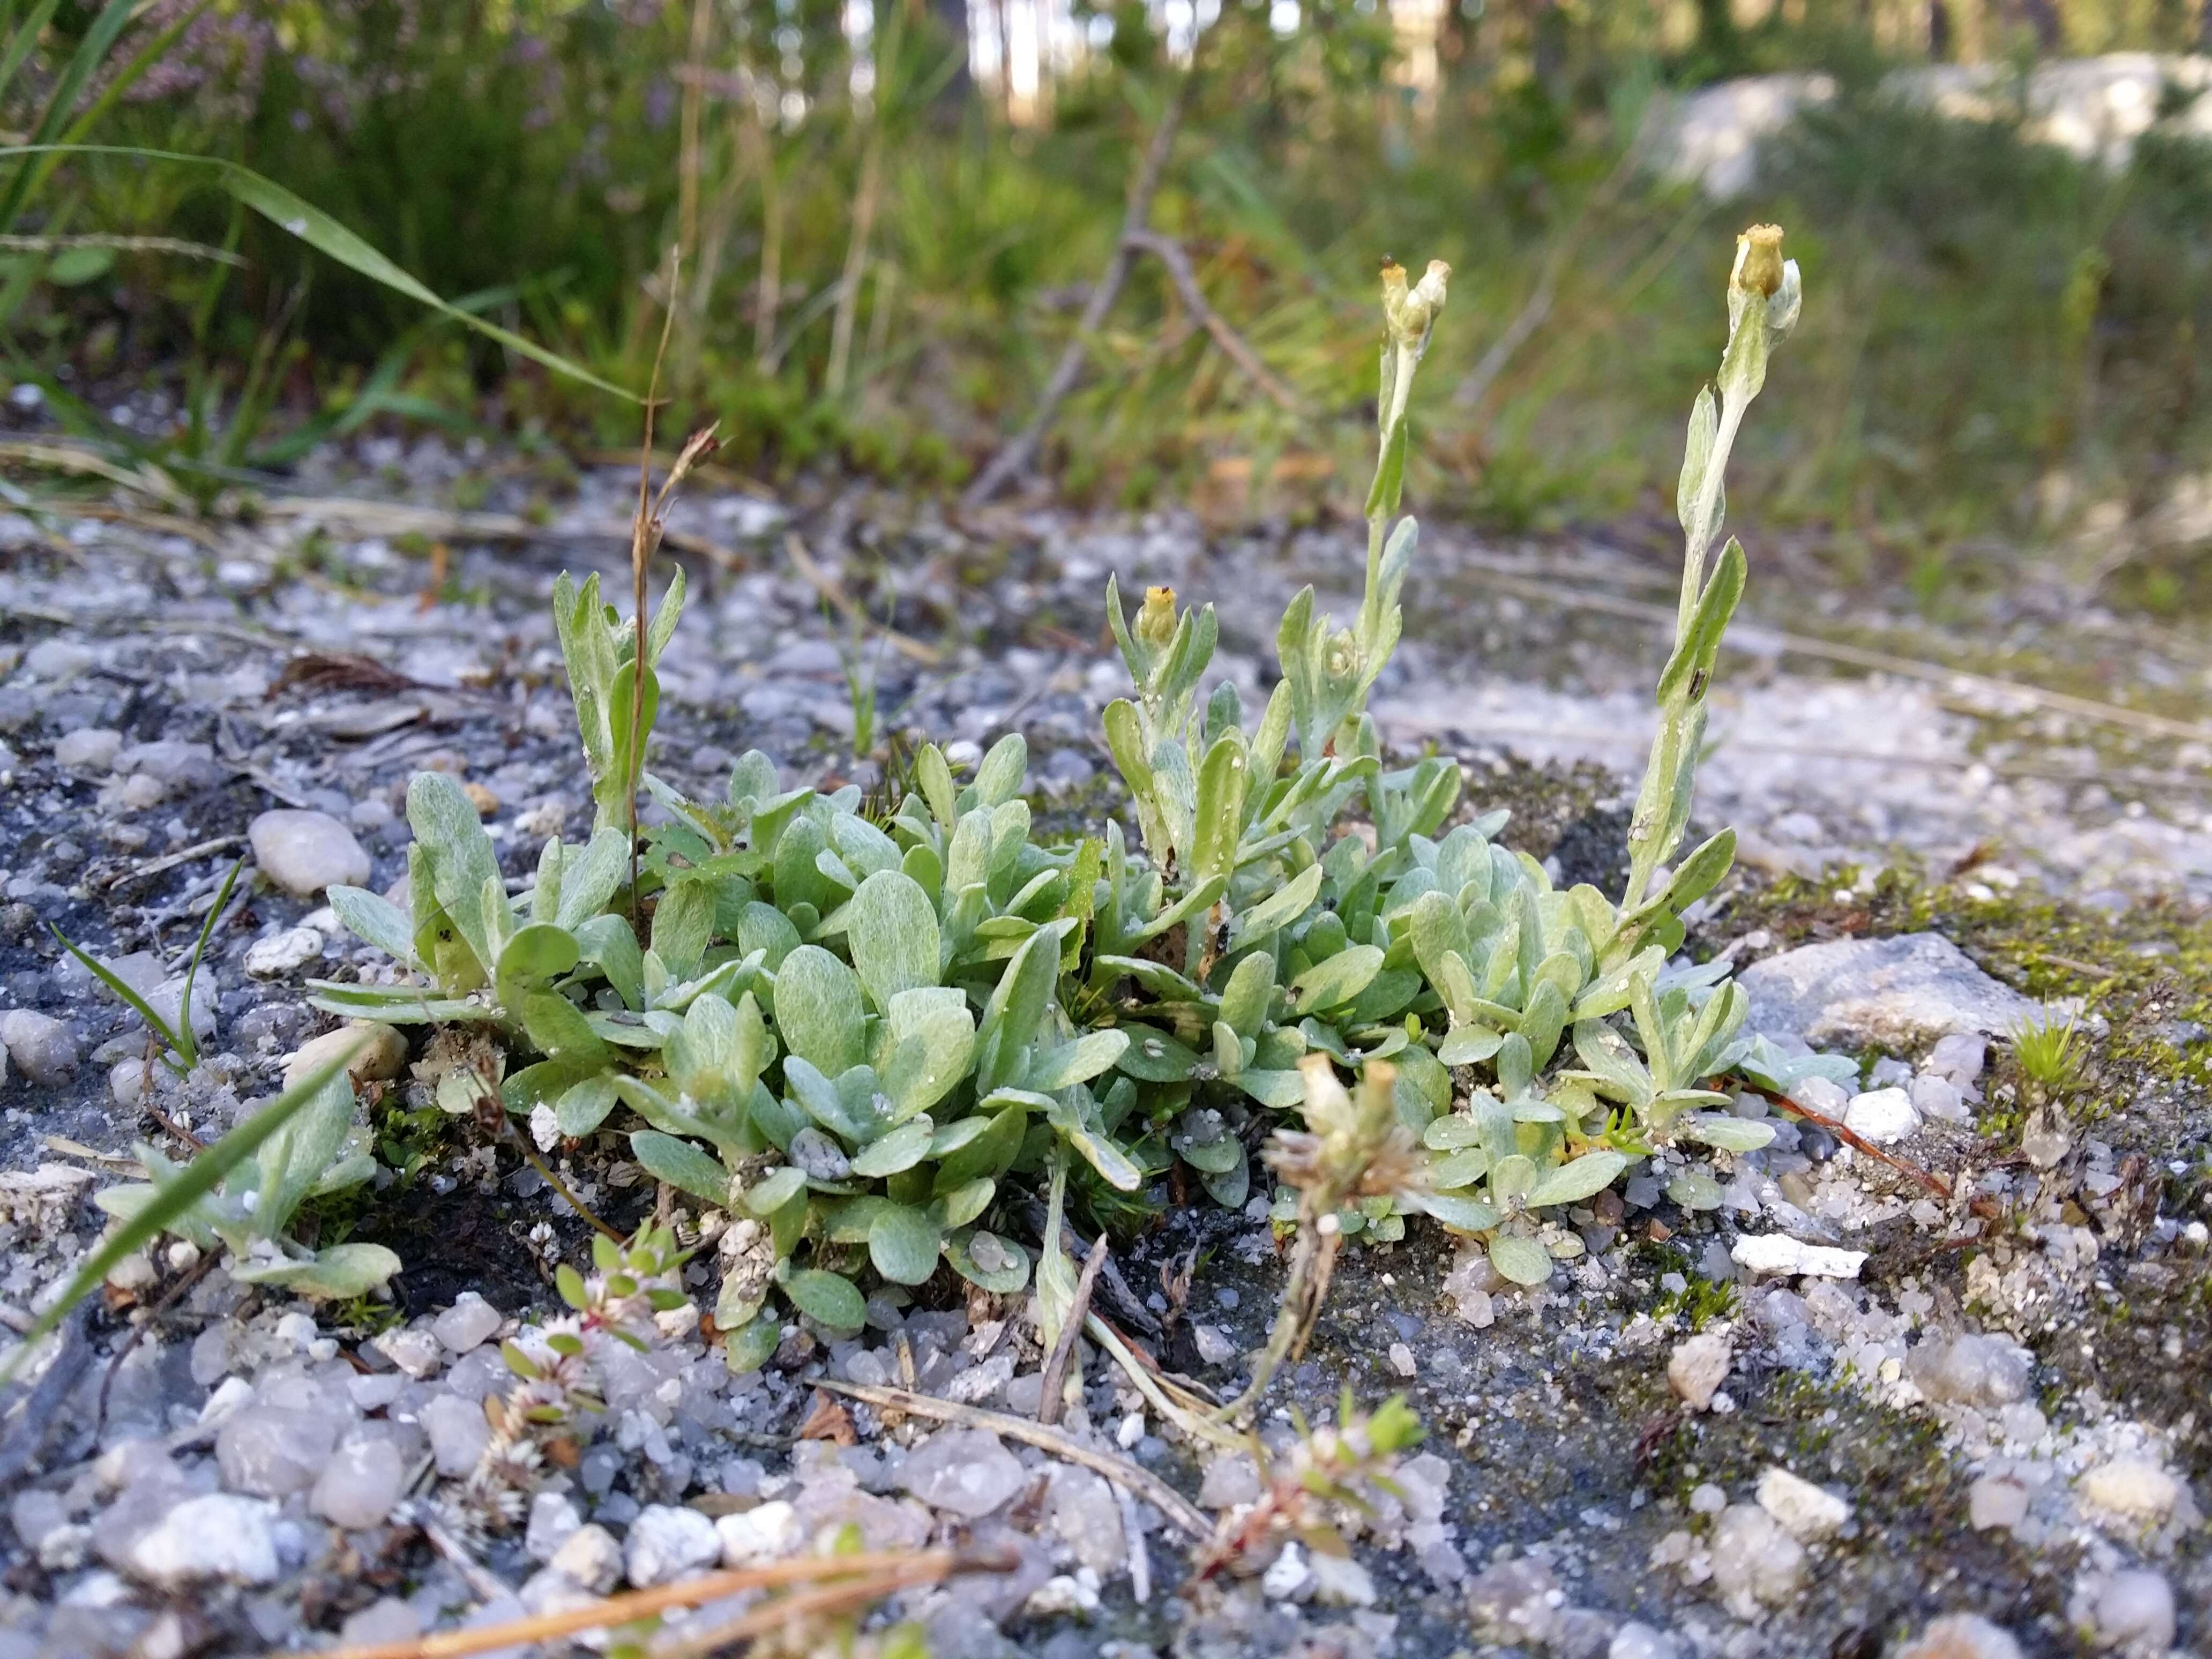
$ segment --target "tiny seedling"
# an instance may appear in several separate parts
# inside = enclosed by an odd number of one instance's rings
[[[190,1073],[199,1063],[198,1041],[191,1022],[191,997],[197,975],[216,926],[223,914],[244,862],[242,856],[222,881],[207,912],[179,989],[178,1012],[173,1024],[111,969],[75,944],[50,922],[53,935],[90,973],[145,1020],[164,1045],[163,1060],[180,1075]]]
[[[243,1170],[248,1178],[242,1190],[277,1194],[290,1201],[252,1207],[284,1212],[272,1222],[241,1202],[228,1205],[222,1220],[259,1224],[265,1239],[301,1200],[324,1186],[311,1170],[319,1149],[301,1147],[301,1136],[289,1133],[304,1109],[329,1106],[342,1093],[349,1116],[351,1093],[343,1076],[367,1039],[363,1036],[307,1073],[179,1169],[168,1165],[149,1149],[140,1150],[155,1179],[151,1185],[107,1188],[99,1197],[115,1223],[55,1299],[35,1318],[19,1345],[0,1358],[0,1385],[13,1381],[26,1358],[121,1261],[164,1232],[188,1237],[202,1229],[201,1216],[233,1176]],[[345,1295],[360,1295],[398,1269],[398,1259],[379,1245],[338,1245],[324,1253],[334,1282],[342,1275],[360,1281],[341,1288]],[[275,1142],[271,1155],[261,1156],[264,1146]],[[265,1276],[271,1282],[285,1282],[273,1273]]]
[[[2016,1060],[2027,1079],[2048,1091],[2057,1091],[2068,1086],[2078,1073],[2083,1056],[2076,1043],[2078,1016],[2069,1015],[2063,1025],[2047,1014],[2042,1021],[2024,1022],[2012,1031],[2011,1039]]]

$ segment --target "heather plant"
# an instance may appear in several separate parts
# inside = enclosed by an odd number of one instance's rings
[[[1398,1237],[1414,1212],[1484,1239],[1502,1273],[1533,1284],[1551,1272],[1540,1212],[1589,1198],[1661,1144],[1755,1148],[1771,1129],[1731,1115],[1711,1080],[1737,1070],[1786,1087],[1792,1064],[1741,1034],[1746,1002],[1720,968],[1671,966],[1687,908],[1721,880],[1734,849],[1725,831],[1667,869],[1685,830],[1718,641],[1743,586],[1744,555],[1731,540],[1707,573],[1729,446],[1798,306],[1798,279],[1771,229],[1747,233],[1728,289],[1729,345],[1692,416],[1680,498],[1686,543],[1681,626],[1656,696],[1662,719],[1631,835],[1632,876],[1618,902],[1588,884],[1557,891],[1540,865],[1497,843],[1504,817],[1461,812],[1462,772],[1441,757],[1389,767],[1365,698],[1395,647],[1419,527],[1400,514],[1416,371],[1446,298],[1448,271],[1386,270],[1366,588],[1353,621],[1340,628],[1302,591],[1278,632],[1282,676],[1251,730],[1233,686],[1204,692],[1218,623],[1156,587],[1130,619],[1109,580],[1108,616],[1134,689],[1105,712],[1106,740],[1129,792],[1136,844],[1115,821],[1062,845],[1032,839],[1023,738],[1004,737],[964,778],[930,744],[888,811],[857,789],[786,788],[769,757],[743,756],[720,799],[693,800],[647,769],[653,664],[675,627],[679,587],[643,630],[564,579],[556,601],[599,823],[581,847],[548,842],[533,882],[511,897],[478,815],[451,778],[426,773],[410,786],[410,906],[334,888],[332,908],[404,970],[393,983],[315,985],[316,1006],[349,1017],[481,1027],[501,1103],[549,1145],[615,1132],[652,1177],[726,1216],[715,1322],[741,1367],[773,1352],[789,1309],[837,1332],[865,1323],[868,1283],[918,1288],[941,1267],[1000,1294],[1030,1283],[1030,1254],[1008,1234],[1012,1192],[1081,1162],[1104,1189],[1133,1195],[1173,1159],[1226,1206],[1248,1200],[1254,1147],[1286,1111],[1304,1115],[1268,1153],[1300,1244],[1269,1368],[1309,1327],[1345,1239]],[[635,832],[631,779],[665,809],[661,823]]]

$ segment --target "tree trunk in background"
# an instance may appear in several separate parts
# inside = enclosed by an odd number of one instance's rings
[[[1954,35],[1953,21],[1946,0],[1929,0],[1928,20],[1929,55],[1932,61],[1947,61],[1953,56]]]
[[[972,88],[970,64],[970,26],[968,0],[925,0],[928,14],[936,20],[943,49],[957,55],[951,72],[943,84],[939,99],[939,106],[952,112],[964,106]]]
[[[2035,35],[2039,53],[2046,56],[2057,54],[2063,47],[2063,27],[2056,0],[2022,0],[2021,10]]]

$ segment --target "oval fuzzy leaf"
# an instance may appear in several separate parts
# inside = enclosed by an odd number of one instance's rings
[[[1169,1083],[1188,1080],[1199,1059],[1195,1053],[1173,1036],[1142,1024],[1126,1027],[1131,1041],[1115,1062],[1120,1071],[1142,1081]]]
[[[903,991],[937,986],[939,975],[939,928],[934,908],[921,884],[899,870],[883,868],[862,879],[848,908],[847,933],[855,971],[875,1008],[888,1013],[893,998]]]
[[[234,1278],[247,1282],[273,1285],[310,1297],[344,1300],[362,1296],[382,1285],[402,1269],[401,1259],[388,1248],[374,1243],[353,1243],[330,1247],[307,1261],[241,1265],[234,1260],[230,1268]]]
[[[406,913],[380,896],[360,888],[335,884],[326,889],[326,900],[341,923],[361,939],[381,950],[404,965],[413,962],[412,928]]]
[[[744,1192],[742,1201],[745,1208],[754,1216],[765,1218],[775,1213],[805,1188],[805,1173],[793,1165],[784,1165],[772,1170]]]
[[[565,929],[550,923],[536,923],[520,928],[501,949],[496,969],[499,979],[517,982],[547,981],[568,972],[576,966],[580,954],[575,939]]]
[[[562,1136],[575,1139],[592,1133],[608,1117],[618,1098],[611,1075],[602,1073],[570,1086],[554,1104],[556,1124]]]
[[[1089,1031],[1079,1038],[1036,1056],[1024,1086],[1042,1092],[1050,1092],[1089,1081],[1115,1066],[1130,1043],[1129,1033],[1115,1028]]]
[[[1775,1134],[1771,1123],[1714,1114],[1691,1114],[1679,1120],[1674,1128],[1677,1139],[1688,1139],[1727,1150],[1741,1152],[1758,1150],[1771,1143]]]
[[[964,1279],[994,1293],[1003,1295],[1017,1294],[1026,1287],[1030,1275],[1030,1258],[1022,1246],[980,1231],[965,1237],[956,1235],[946,1237],[942,1248],[945,1257]],[[987,1254],[994,1249],[1000,1265],[987,1268],[975,1262],[971,1253],[978,1240],[988,1241]]]
[[[1375,945],[1352,945],[1316,963],[1298,975],[1293,985],[1297,992],[1294,1012],[1305,1014],[1335,1007],[1357,997],[1374,980],[1382,966],[1385,952]]]
[[[927,1156],[935,1129],[931,1119],[925,1115],[910,1119],[872,1141],[850,1160],[853,1175],[871,1178],[884,1178],[915,1166]]]
[[[1201,1172],[1200,1179],[1209,1195],[1224,1209],[1233,1210],[1240,1208],[1249,1195],[1249,1170],[1248,1162],[1240,1156],[1234,1166],[1224,1174]]]
[[[1434,1187],[1446,1190],[1463,1187],[1480,1179],[1490,1167],[1490,1155],[1478,1146],[1468,1146],[1454,1150],[1436,1160],[1430,1167],[1429,1178]]]
[[[816,945],[801,945],[789,952],[776,974],[774,1005],[775,1018],[787,1050],[808,1061],[827,1078],[836,1078],[865,1059],[861,1048],[865,1014],[860,983],[851,969],[826,950]]]
[[[1446,1066],[1476,1064],[1492,1059],[1498,1052],[1503,1042],[1502,1035],[1485,1026],[1471,1024],[1455,1024],[1446,1034],[1437,1051],[1437,1059]]]
[[[1235,1079],[1236,1085],[1262,1103],[1279,1109],[1294,1109],[1304,1103],[1304,1088],[1302,1074],[1291,1070],[1247,1068]]]
[[[834,1330],[858,1330],[866,1324],[866,1301],[856,1286],[848,1278],[820,1269],[803,1268],[793,1270],[783,1281],[782,1289],[799,1310]]]
[[[1516,1284],[1532,1287],[1549,1280],[1554,1263],[1548,1251],[1535,1240],[1515,1235],[1498,1235],[1491,1239],[1488,1248],[1491,1261],[1503,1277]]]
[[[926,1281],[934,1271],[939,1256],[940,1236],[938,1225],[921,1211],[908,1206],[889,1204],[877,1212],[870,1225],[867,1238],[870,1257],[878,1273],[887,1281],[915,1286]]]
[[[721,1164],[688,1142],[654,1129],[634,1131],[629,1137],[632,1152],[638,1163],[657,1179],[718,1206],[728,1204],[730,1177]]]
[[[1418,1201],[1421,1209],[1450,1231],[1469,1233],[1485,1232],[1496,1226],[1501,1218],[1498,1210],[1490,1203],[1465,1195],[1439,1192],[1422,1194]]]
[[[1123,1192],[1136,1192],[1142,1185],[1142,1170],[1109,1139],[1084,1127],[1069,1132],[1068,1139],[1104,1180]]]
[[[1683,1208],[1696,1211],[1717,1210],[1723,1200],[1723,1190],[1713,1177],[1698,1170],[1683,1170],[1668,1182],[1666,1191],[1669,1197]]]
[[[1593,1152],[1544,1172],[1525,1194],[1525,1202],[1531,1207],[1571,1204],[1592,1196],[1610,1184],[1627,1166],[1631,1159],[1620,1152],[1607,1149]]]
[[[995,1182],[988,1177],[976,1177],[945,1192],[933,1200],[932,1207],[942,1225],[947,1229],[964,1226],[981,1215],[995,1194]]]
[[[1510,1153],[1498,1159],[1491,1173],[1491,1186],[1493,1194],[1500,1198],[1524,1197],[1535,1185],[1537,1173],[1533,1160],[1520,1153]]]
[[[726,1365],[733,1375],[757,1370],[773,1356],[780,1342],[781,1334],[779,1321],[763,1311],[742,1327],[729,1333],[725,1349]]]

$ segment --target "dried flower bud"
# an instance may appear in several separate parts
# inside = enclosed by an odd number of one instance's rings
[[[1784,272],[1781,251],[1784,232],[1778,225],[1753,226],[1739,235],[1735,263],[1730,276],[1731,287],[1746,293],[1756,292],[1771,299],[1784,284]]]
[[[1431,260],[1419,282],[1408,288],[1405,269],[1394,262],[1385,264],[1382,273],[1386,323],[1392,338],[1401,344],[1417,346],[1424,339],[1445,301],[1449,265],[1440,260]]]
[[[1176,626],[1176,596],[1174,588],[1165,586],[1150,586],[1137,618],[1136,635],[1142,642],[1156,650],[1165,647],[1172,640]]]

